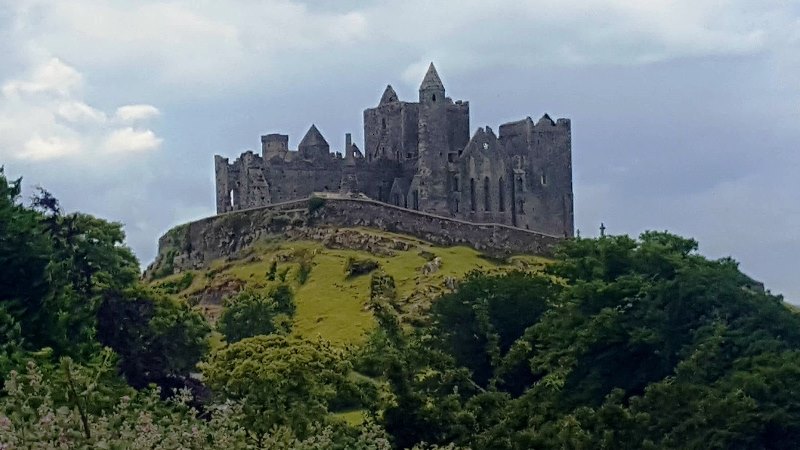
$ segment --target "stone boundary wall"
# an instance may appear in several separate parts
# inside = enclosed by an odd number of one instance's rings
[[[313,211],[309,211],[310,199],[295,200],[263,207],[234,211],[198,220],[173,228],[160,238],[158,256],[145,273],[145,278],[165,267],[172,272],[206,267],[213,260],[234,255],[260,239],[282,234],[294,228],[313,227],[333,227],[338,228],[365,227],[412,236],[442,246],[469,246],[491,257],[503,258],[516,254],[552,255],[553,247],[564,238],[499,224],[479,224],[403,208],[368,199],[327,194],[317,196],[325,202]]]

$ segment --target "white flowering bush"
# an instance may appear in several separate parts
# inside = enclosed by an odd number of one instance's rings
[[[75,388],[75,393],[53,392],[62,385],[49,379],[34,362],[29,362],[23,374],[12,370],[5,382],[3,396],[0,400],[0,450],[33,449],[220,449],[321,450],[340,449],[369,450],[390,450],[391,446],[383,430],[373,424],[368,424],[355,431],[333,426],[316,426],[310,436],[304,439],[297,439],[292,430],[286,427],[277,427],[256,439],[248,438],[246,431],[240,424],[242,405],[230,402],[209,407],[204,417],[188,405],[190,398],[188,391],[182,391],[167,401],[161,400],[157,389],[122,396],[114,407],[98,413],[93,413],[94,406],[89,404],[93,397],[92,373],[85,368],[68,362]],[[59,404],[58,398],[69,398],[68,404]]]

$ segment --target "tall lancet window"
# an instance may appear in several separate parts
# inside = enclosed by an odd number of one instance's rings
[[[490,187],[490,182],[489,177],[485,177],[484,180],[484,184],[483,188],[484,194],[484,207],[485,211],[490,211],[491,209],[490,196],[491,198]]]
[[[476,209],[476,200],[475,183],[475,179],[471,177],[470,182],[470,191],[471,211],[475,211]]]

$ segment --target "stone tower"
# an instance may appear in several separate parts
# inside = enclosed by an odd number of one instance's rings
[[[447,170],[447,149],[449,149],[448,134],[447,108],[448,100],[445,95],[445,88],[439,76],[433,63],[431,63],[419,89],[418,151],[419,155],[417,171],[411,186],[418,192],[418,209],[445,215],[449,211],[446,186]]]

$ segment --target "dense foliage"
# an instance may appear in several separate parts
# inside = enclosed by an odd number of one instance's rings
[[[64,213],[50,193],[39,191],[28,206],[20,202],[20,181],[8,181],[0,170],[0,378],[5,382],[0,398],[0,448],[70,448],[385,449],[394,448],[549,449],[709,449],[790,449],[800,440],[800,315],[740,272],[731,259],[710,260],[698,254],[696,241],[660,232],[566,241],[544,272],[473,273],[432,304],[429,320],[412,330],[397,318],[398,293],[393,279],[370,260],[348,262],[346,277],[372,272],[368,304],[378,324],[361,345],[345,348],[288,334],[295,308],[291,291],[302,287],[308,275],[290,280],[273,265],[267,275],[274,288],[243,292],[229,298],[216,326],[226,339],[212,348],[208,342],[211,327],[202,316],[168,294],[192,283],[193,275],[178,276],[155,291],[139,284],[137,261],[125,245],[121,226],[79,213]],[[339,417],[355,412],[361,419],[348,424]],[[302,258],[310,271],[313,254]]]
[[[281,284],[267,294],[253,291],[244,291],[237,295],[226,300],[224,309],[217,323],[217,327],[229,343],[235,343],[245,338],[276,333],[286,334],[291,328],[291,318],[295,311],[296,307],[291,289],[286,284]]]

